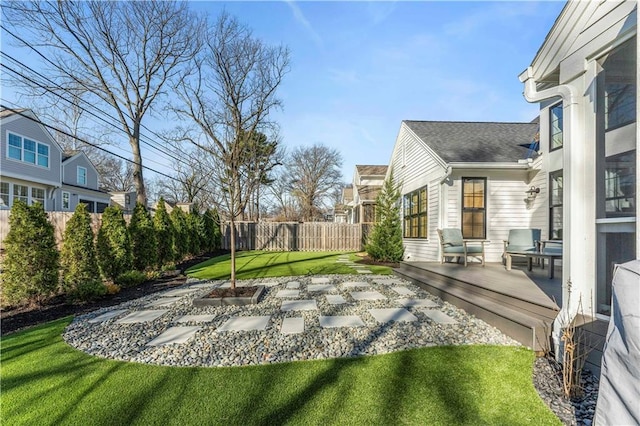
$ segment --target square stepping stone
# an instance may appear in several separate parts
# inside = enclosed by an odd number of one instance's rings
[[[193,322],[200,323],[211,322],[215,317],[215,315],[208,315],[205,314],[201,315],[185,315],[177,319],[176,322],[180,323],[184,323]]]
[[[331,282],[331,280],[330,278],[322,277],[312,277],[311,279],[311,283],[314,284],[327,284]]]
[[[423,311],[426,315],[436,323],[445,324],[456,324],[457,322],[456,320],[440,311],[428,309]]]
[[[344,297],[340,295],[325,295],[328,304],[333,305],[337,305],[346,303],[346,299],[344,299]]]
[[[131,313],[115,322],[121,324],[128,324],[139,323],[150,322],[158,318],[167,312],[167,310],[143,310],[137,311]]]
[[[416,294],[415,292],[403,286],[399,286],[395,287],[390,287],[390,291],[391,290],[398,294],[402,296],[412,296]]]
[[[352,262],[348,259],[339,259],[335,261],[338,263],[350,263]]]
[[[220,327],[216,331],[220,332],[225,331],[242,331],[261,330],[265,330],[270,320],[271,316],[244,316],[240,317],[232,317],[228,320]]]
[[[181,289],[177,289],[171,290],[162,294],[162,297],[173,297],[177,296],[178,297],[193,293],[199,289],[193,288],[179,288]]]
[[[299,297],[299,290],[289,289],[283,289],[285,290],[280,290],[276,293],[275,297],[280,298],[295,298]]]
[[[362,274],[371,274],[373,273],[369,270],[356,270],[357,273]]]
[[[376,277],[375,279],[374,277],[374,282],[379,283],[377,284],[385,285],[402,284],[402,282],[398,279],[390,277]]]
[[[324,328],[349,327],[361,327],[366,325],[359,316],[320,316],[319,318],[320,326]]]
[[[219,284],[215,284],[210,282],[206,283],[204,283],[194,284],[189,287],[195,290],[197,290],[207,288],[213,288],[219,286]]]
[[[286,284],[286,289],[299,289],[300,287],[300,282],[296,281],[291,281]]]
[[[88,323],[95,323],[104,322],[117,316],[118,316],[127,311],[128,310],[114,310],[102,314],[96,317],[89,320]]]
[[[298,334],[304,332],[304,317],[294,317],[292,318],[284,318],[281,329],[281,334]]]
[[[307,288],[309,292],[336,292],[337,288],[333,285],[329,284],[309,284]]]
[[[362,292],[350,292],[350,294],[354,299],[359,301],[370,300],[382,300],[387,299],[387,297],[377,291],[366,291]]]
[[[179,344],[184,343],[193,337],[197,331],[202,328],[198,326],[175,326],[169,328],[161,334],[151,341],[147,343],[147,346],[158,346],[172,344]]]
[[[144,306],[151,307],[167,307],[172,305],[182,298],[179,297],[163,297],[151,302]]]
[[[398,299],[397,302],[401,305],[405,307],[428,308],[438,307],[437,303],[434,302],[428,299]]]
[[[369,313],[375,318],[377,322],[382,323],[386,323],[394,321],[397,322],[411,322],[419,320],[417,317],[404,308],[383,308],[381,309],[368,309]]]
[[[343,288],[357,288],[368,287],[371,285],[367,282],[360,281],[358,282],[345,282],[342,284]]]
[[[288,311],[309,310],[318,310],[316,299],[311,299],[309,300],[283,301],[281,307],[281,311]]]

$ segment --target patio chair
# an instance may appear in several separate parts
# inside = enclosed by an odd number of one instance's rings
[[[528,252],[535,253],[539,251],[538,245],[541,239],[541,229],[511,229],[509,232],[508,240],[504,240],[503,265],[506,261],[506,253],[526,253]]]
[[[437,230],[440,242],[441,259],[441,263],[444,263],[447,257],[455,257],[459,260],[460,256],[464,258],[464,265],[467,266],[467,256],[479,257],[483,266],[485,265],[484,244],[485,241],[481,240],[467,240],[463,239],[461,230],[456,228],[445,228]]]

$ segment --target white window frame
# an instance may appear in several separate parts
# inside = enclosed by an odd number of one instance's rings
[[[87,168],[81,166],[77,166],[77,183],[78,185],[87,186]],[[84,181],[81,181],[81,170],[85,171],[84,172]]]
[[[6,158],[11,161],[15,161],[44,169],[50,169],[51,159],[50,152],[51,154],[51,148],[49,144],[41,142],[31,138],[26,137],[14,132],[7,131],[6,146]],[[25,160],[25,153],[24,140],[26,139],[35,143],[35,162],[33,163]],[[10,135],[20,138],[20,159],[13,158],[9,154],[11,148],[18,148],[9,144]],[[47,159],[47,165],[45,166],[39,164],[39,159],[41,156]],[[46,157],[44,154],[40,154],[40,146],[46,147],[47,152]]]
[[[30,197],[30,205],[32,205],[36,202],[41,202],[42,206],[45,207],[46,197],[46,191],[44,188],[38,187],[30,187],[30,193],[29,191]],[[37,190],[43,191],[42,192],[42,198],[36,198],[33,193]]]
[[[62,194],[62,198],[61,196],[62,201],[61,206],[63,210],[69,210],[70,208],[70,193],[66,191],[63,191]],[[66,201],[65,199],[66,197]]]
[[[3,182],[0,182],[0,197],[2,200],[2,204],[0,204],[3,208],[9,208],[11,205],[11,184],[8,182]],[[1,188],[3,184],[6,184],[7,188],[7,192],[3,192],[2,193]]]

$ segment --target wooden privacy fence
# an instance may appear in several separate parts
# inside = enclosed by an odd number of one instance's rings
[[[57,243],[60,249],[62,244],[67,222],[72,218],[74,212],[47,212],[47,215],[54,228],[54,232]],[[4,249],[4,240],[9,231],[9,220],[10,210],[0,210],[0,249]],[[96,213],[90,213],[92,222],[91,227],[96,235],[101,225],[102,214]],[[125,221],[128,223],[130,219],[131,215],[124,215]]]
[[[296,222],[236,222],[236,250],[293,251],[362,251],[371,225],[361,224],[352,224],[321,222],[300,223]],[[230,227],[229,222],[222,224],[223,248],[229,250],[231,246],[230,239]]]

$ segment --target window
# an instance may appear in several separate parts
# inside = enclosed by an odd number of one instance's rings
[[[563,237],[563,171],[561,170],[549,174],[550,182],[550,200],[549,204],[550,208],[550,239],[556,239],[561,240]]]
[[[70,206],[70,193],[68,192],[62,192],[62,208],[65,210],[69,210]]]
[[[404,210],[404,238],[428,238],[428,192],[426,186],[407,194],[405,194],[403,198]]]
[[[18,200],[18,199],[28,204],[28,189],[30,189],[26,186],[14,184],[13,187],[13,201]]]
[[[473,238],[484,239],[486,236],[485,222],[486,224],[486,207],[485,196],[486,178],[462,178],[462,230],[463,238]]]
[[[622,126],[636,121],[636,38],[634,37],[613,50],[607,55],[601,63],[603,69],[604,79],[604,95],[605,129],[607,130]]]
[[[7,156],[12,159],[48,168],[49,166],[49,146],[46,144],[22,137],[12,133],[8,133],[8,145]]]
[[[550,108],[550,150],[554,150],[562,147],[563,143],[563,104],[561,103]]]
[[[10,206],[9,191],[9,183],[7,182],[0,182],[0,207],[4,207],[8,208]]]
[[[87,169],[83,167],[78,166],[77,169],[77,184],[86,186],[87,184]]]
[[[42,204],[43,208],[45,204],[44,200],[45,198],[45,190],[41,188],[36,188],[32,187],[31,190],[31,203],[33,204],[37,202],[41,204]]]
[[[636,155],[634,150],[623,154],[607,157],[605,167],[605,217],[632,217],[636,215],[635,201],[636,181]]]

